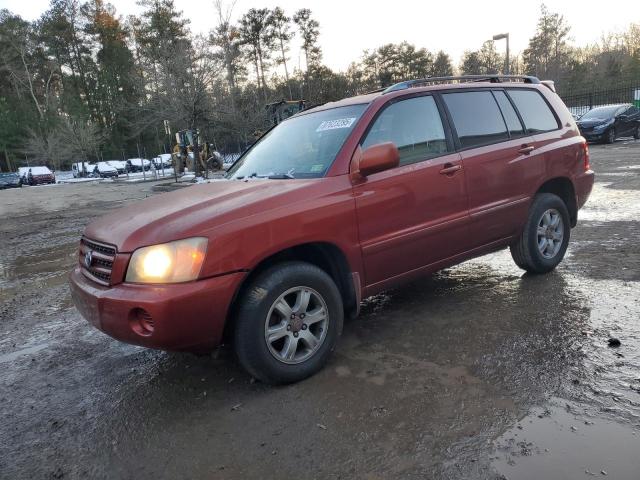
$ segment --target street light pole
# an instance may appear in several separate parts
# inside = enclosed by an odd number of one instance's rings
[[[492,38],[494,41],[504,39],[506,40],[506,48],[505,69],[505,75],[509,75],[510,73],[510,68],[509,47],[509,33],[505,33],[501,34],[495,35]]]

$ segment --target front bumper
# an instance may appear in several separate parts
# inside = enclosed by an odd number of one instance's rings
[[[95,327],[114,338],[127,343],[163,350],[200,350],[212,348],[221,342],[227,314],[235,293],[245,275],[241,272],[187,283],[163,285],[140,285],[124,283],[109,287],[102,287],[84,276],[78,266],[70,274],[69,280],[72,298],[80,313]],[[137,313],[142,309],[148,313],[153,323],[153,331],[142,333],[137,326]]]
[[[581,131],[581,135],[589,142],[597,143],[601,142],[605,139],[608,132],[608,130],[601,131],[596,133],[593,130],[585,132]]]

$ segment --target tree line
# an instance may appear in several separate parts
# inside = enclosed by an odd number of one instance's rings
[[[148,158],[168,150],[172,143],[162,124],[166,119],[173,130],[199,127],[203,137],[223,152],[241,152],[256,134],[267,127],[266,103],[303,99],[311,106],[383,87],[410,78],[464,74],[503,73],[506,59],[491,41],[465,53],[456,67],[446,51],[435,52],[404,42],[367,50],[343,72],[335,72],[324,64],[320,40],[321,26],[307,7],[288,13],[280,8],[251,8],[234,21],[234,1],[213,0],[212,30],[206,34],[192,35],[185,15],[175,7],[173,0],[138,0],[143,12],[122,18],[105,0],[51,0],[49,7],[36,21],[27,21],[5,9],[0,10],[0,170],[14,170],[28,161],[48,164],[55,169],[66,168],[71,161],[114,159],[136,156]],[[527,49],[509,59],[511,73],[531,74],[555,80],[560,92],[579,92],[623,82],[640,82],[640,24],[631,24],[625,32],[608,34],[591,46],[573,46],[567,20],[542,5],[535,35],[530,39]],[[301,47],[301,62],[292,62],[291,49],[294,42]]]

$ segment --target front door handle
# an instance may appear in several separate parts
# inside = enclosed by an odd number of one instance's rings
[[[526,154],[527,155],[531,153],[535,148],[534,146],[522,145],[518,152],[522,154]]]
[[[462,166],[458,164],[459,165],[455,165],[451,163],[444,163],[444,168],[439,171],[440,174],[445,175],[452,175],[456,172],[462,169]]]

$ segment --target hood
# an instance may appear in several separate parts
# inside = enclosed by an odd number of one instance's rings
[[[84,233],[88,238],[116,246],[119,252],[130,252],[140,247],[201,235],[218,225],[276,208],[286,203],[284,197],[293,191],[304,188],[319,179],[297,180],[253,180],[249,181],[225,180],[185,187],[177,191],[154,196],[118,210],[98,219],[87,226]]]
[[[579,120],[575,123],[580,127],[588,128],[609,123],[613,121],[613,119],[590,119],[586,120]]]

